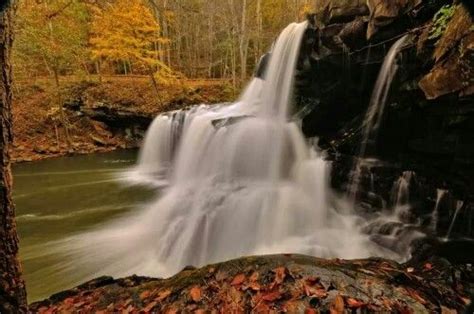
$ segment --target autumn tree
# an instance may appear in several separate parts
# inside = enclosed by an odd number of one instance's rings
[[[1,71],[0,82],[0,126],[1,137],[0,146],[0,180],[1,182],[0,193],[1,200],[0,205],[0,313],[25,313],[27,309],[26,294],[23,280],[21,278],[21,268],[18,259],[18,240],[16,230],[16,224],[14,218],[14,208],[11,193],[12,178],[10,166],[10,159],[9,150],[12,140],[11,115],[12,91],[12,69],[10,60],[13,35],[13,1],[7,0],[0,3],[0,67]]]
[[[59,76],[65,74],[77,73],[81,69],[86,69],[87,57],[87,43],[88,29],[87,22],[89,18],[86,5],[79,1],[61,0],[51,1],[22,1],[19,6],[17,40],[14,48],[15,54],[14,58],[16,66],[25,70],[24,75],[31,76],[36,69],[38,74],[46,73],[54,79],[56,99],[52,112],[59,115],[61,123],[64,127],[66,140],[71,149],[72,146],[69,125],[63,110]]]
[[[163,44],[167,44],[168,40],[160,36],[160,26],[154,17],[149,7],[141,0],[117,0],[113,4],[108,6],[103,9],[96,9],[93,16],[90,42],[92,46],[92,52],[93,58],[103,61],[114,62],[122,62],[129,66],[129,72],[132,72],[133,67],[149,75],[154,88],[159,96],[159,89],[155,74],[157,74],[158,78],[164,79],[171,73],[171,69],[160,59],[160,53],[159,49]]]

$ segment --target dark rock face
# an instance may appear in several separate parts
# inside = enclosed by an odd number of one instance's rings
[[[435,235],[445,237],[451,227],[451,237],[470,237],[474,236],[474,114],[474,37],[473,20],[470,6],[451,1],[387,0],[353,1],[322,0],[317,2],[318,11],[311,18],[314,24],[313,35],[315,39],[310,51],[302,49],[302,57],[310,67],[299,67],[297,78],[297,104],[305,110],[302,128],[307,137],[319,136],[321,148],[328,150],[333,161],[333,185],[337,190],[347,191],[354,163],[359,153],[362,126],[375,82],[386,53],[394,42],[404,34],[410,33],[410,44],[401,51],[397,59],[399,70],[390,90],[385,113],[376,145],[379,164],[370,168],[362,179],[360,203],[371,212],[390,205],[394,183],[407,171],[416,172],[416,188],[410,193],[411,219],[421,221],[421,226],[429,226],[437,201],[439,189],[448,190],[451,200],[440,207]],[[445,17],[445,22],[439,23],[440,16]]]

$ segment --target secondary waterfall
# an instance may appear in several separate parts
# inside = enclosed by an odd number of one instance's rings
[[[385,58],[374,88],[366,115],[363,124],[362,139],[359,154],[359,159],[354,166],[350,191],[351,196],[355,199],[363,172],[365,170],[378,161],[375,158],[378,133],[384,114],[387,100],[392,82],[398,70],[397,57],[403,46],[409,37],[407,34],[398,40],[393,44]]]
[[[329,189],[329,165],[306,141],[297,124],[289,118],[292,100],[293,79],[301,41],[307,26],[307,22],[289,25],[275,42],[264,80],[254,79],[238,101],[230,105],[198,106],[190,110],[159,115],[150,127],[136,168],[126,174],[126,178],[138,183],[167,186],[158,193],[156,200],[140,211],[97,230],[73,237],[63,244],[63,250],[92,277],[101,274],[120,276],[131,274],[162,276],[172,275],[187,265],[196,266],[246,255],[274,253],[300,253],[323,257],[355,258],[380,255],[380,248],[359,230],[360,221],[340,198],[336,198]]]

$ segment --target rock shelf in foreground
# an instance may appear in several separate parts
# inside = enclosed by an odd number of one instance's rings
[[[134,276],[116,280],[110,277],[98,278],[73,289],[59,293],[46,300],[32,304],[29,311],[36,313],[87,313],[91,312],[108,313],[271,313],[373,313],[387,312],[404,313],[463,313],[470,304],[469,292],[473,285],[472,271],[468,266],[452,266],[445,260],[430,261],[419,265],[404,265],[383,259],[347,260],[327,260],[308,256],[287,254],[265,256],[245,257],[196,269],[189,267],[169,279],[157,279]]]

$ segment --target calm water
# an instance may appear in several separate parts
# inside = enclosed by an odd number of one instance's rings
[[[21,164],[13,166],[14,180],[14,200],[16,204],[17,221],[20,240],[20,252],[30,301],[41,299],[70,286],[72,282],[81,282],[81,278],[74,277],[74,272],[67,276],[55,276],[59,270],[57,265],[60,265],[59,257],[48,253],[49,249],[54,246],[53,242],[63,239],[68,236],[98,227],[107,221],[134,210],[139,210],[144,203],[151,198],[153,193],[142,188],[125,186],[117,178],[120,173],[135,163],[137,151],[121,151],[113,153],[61,158],[31,163]]]

